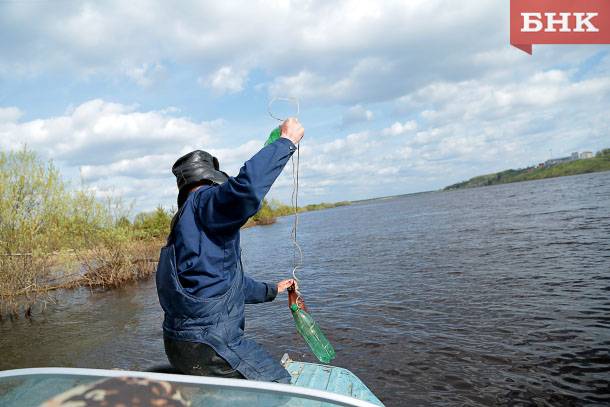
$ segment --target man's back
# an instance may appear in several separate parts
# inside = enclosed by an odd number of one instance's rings
[[[181,157],[172,168],[179,188],[178,203],[180,207],[166,246],[162,249],[156,276],[157,289],[160,303],[165,313],[163,328],[166,354],[174,367],[186,374],[207,374],[288,383],[291,376],[270,354],[254,341],[244,337],[245,321],[244,306],[248,304],[272,301],[278,293],[295,284],[294,280],[284,280],[274,284],[256,281],[245,274],[241,265],[239,231],[246,221],[257,212],[263,199],[295,150],[295,145],[303,136],[303,128],[294,119],[283,124],[286,135],[266,146],[245,163],[236,177],[229,177],[219,170],[219,161],[207,152],[198,150]]]
[[[213,231],[205,227],[207,219],[198,219],[198,205],[205,205],[205,200],[209,198],[209,189],[213,186],[204,186],[190,194],[185,203],[181,214],[174,227],[174,242],[177,264],[177,273],[183,288],[191,295],[203,298],[209,298],[224,294],[230,286],[235,274],[235,270],[239,257],[239,229],[227,231],[223,233]]]

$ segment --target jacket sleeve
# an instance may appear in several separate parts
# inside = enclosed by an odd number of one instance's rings
[[[249,277],[244,274],[244,286],[245,300],[246,304],[252,304],[265,302],[272,301],[276,298],[277,294],[277,287],[273,284],[259,282]]]
[[[197,210],[199,219],[205,220],[205,226],[213,231],[228,232],[237,230],[245,224],[247,220],[257,212],[263,199],[283,169],[285,165],[296,149],[293,143],[285,138],[280,138],[262,149],[246,162],[236,177],[230,177],[225,183],[211,188],[198,199]]]

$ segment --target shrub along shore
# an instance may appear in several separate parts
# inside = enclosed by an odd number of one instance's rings
[[[118,199],[99,200],[86,188],[70,188],[52,162],[42,162],[35,153],[25,149],[15,152],[0,152],[0,318],[30,317],[34,306],[54,301],[51,294],[54,290],[81,287],[108,289],[148,277],[154,273],[160,248],[164,243],[174,211],[159,207],[152,212],[140,213],[131,221],[129,216],[131,208]],[[277,217],[293,214],[294,208],[274,200],[264,202],[259,212],[249,220],[245,227],[272,224]],[[350,202],[341,202],[332,204],[324,203],[297,208],[299,212],[342,206]]]

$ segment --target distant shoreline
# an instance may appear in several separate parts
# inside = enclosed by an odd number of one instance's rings
[[[535,180],[599,172],[610,171],[610,149],[604,149],[591,158],[576,159],[572,161],[559,163],[548,166],[539,165],[538,167],[531,167],[520,169],[511,169],[499,172],[477,176],[465,181],[450,185],[444,188],[443,191],[447,191],[470,188]]]
[[[409,193],[399,194],[387,196],[378,197],[362,199],[358,200],[348,201],[352,204],[358,204],[370,202],[374,201],[392,199],[406,196],[410,196],[430,193],[437,192],[439,192],[435,190],[429,190],[425,191],[422,191]]]
[[[247,221],[243,228],[247,228],[257,226],[262,226],[274,224],[278,217],[293,215],[295,212],[295,207],[283,204],[278,201],[272,200],[270,203],[264,200],[261,207],[257,213]],[[298,213],[314,211],[333,208],[350,205],[353,202],[347,201],[339,201],[341,202],[329,203],[325,202],[298,207],[297,211]]]

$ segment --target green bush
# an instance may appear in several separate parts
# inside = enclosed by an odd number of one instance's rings
[[[125,242],[130,240],[132,232],[124,220],[119,221],[120,200],[103,203],[96,199],[93,192],[83,189],[72,190],[63,180],[58,170],[51,161],[45,162],[27,148],[12,152],[0,152],[0,316],[6,313],[17,314],[21,306],[28,308],[39,299],[39,294],[48,291],[51,267],[56,265],[59,258],[66,262],[64,252],[76,254],[71,261],[78,261],[83,253],[91,253],[93,248],[103,247],[112,242],[112,247],[126,250]],[[107,260],[100,258],[98,264]]]
[[[597,152],[596,155],[597,158],[610,158],[610,148],[605,148],[607,149],[602,149],[602,150]]]
[[[132,226],[136,234],[137,238],[146,240],[155,239],[159,239],[167,237],[170,229],[171,220],[173,215],[170,211],[166,211],[163,207],[159,206],[154,211],[139,213],[135,218]]]
[[[289,215],[294,213],[294,207],[289,205],[286,205],[275,199],[272,199],[270,205],[274,215],[278,217],[283,216]]]
[[[112,226],[112,215],[107,208],[95,198],[92,192],[84,190],[70,191],[52,162],[43,162],[32,152],[24,148],[16,152],[0,152],[0,252],[7,255],[18,253],[50,252],[67,248],[83,247],[102,230]]]
[[[276,220],[276,216],[273,210],[266,199],[264,199],[260,209],[251,219],[254,223],[261,225],[266,225],[274,223]]]

